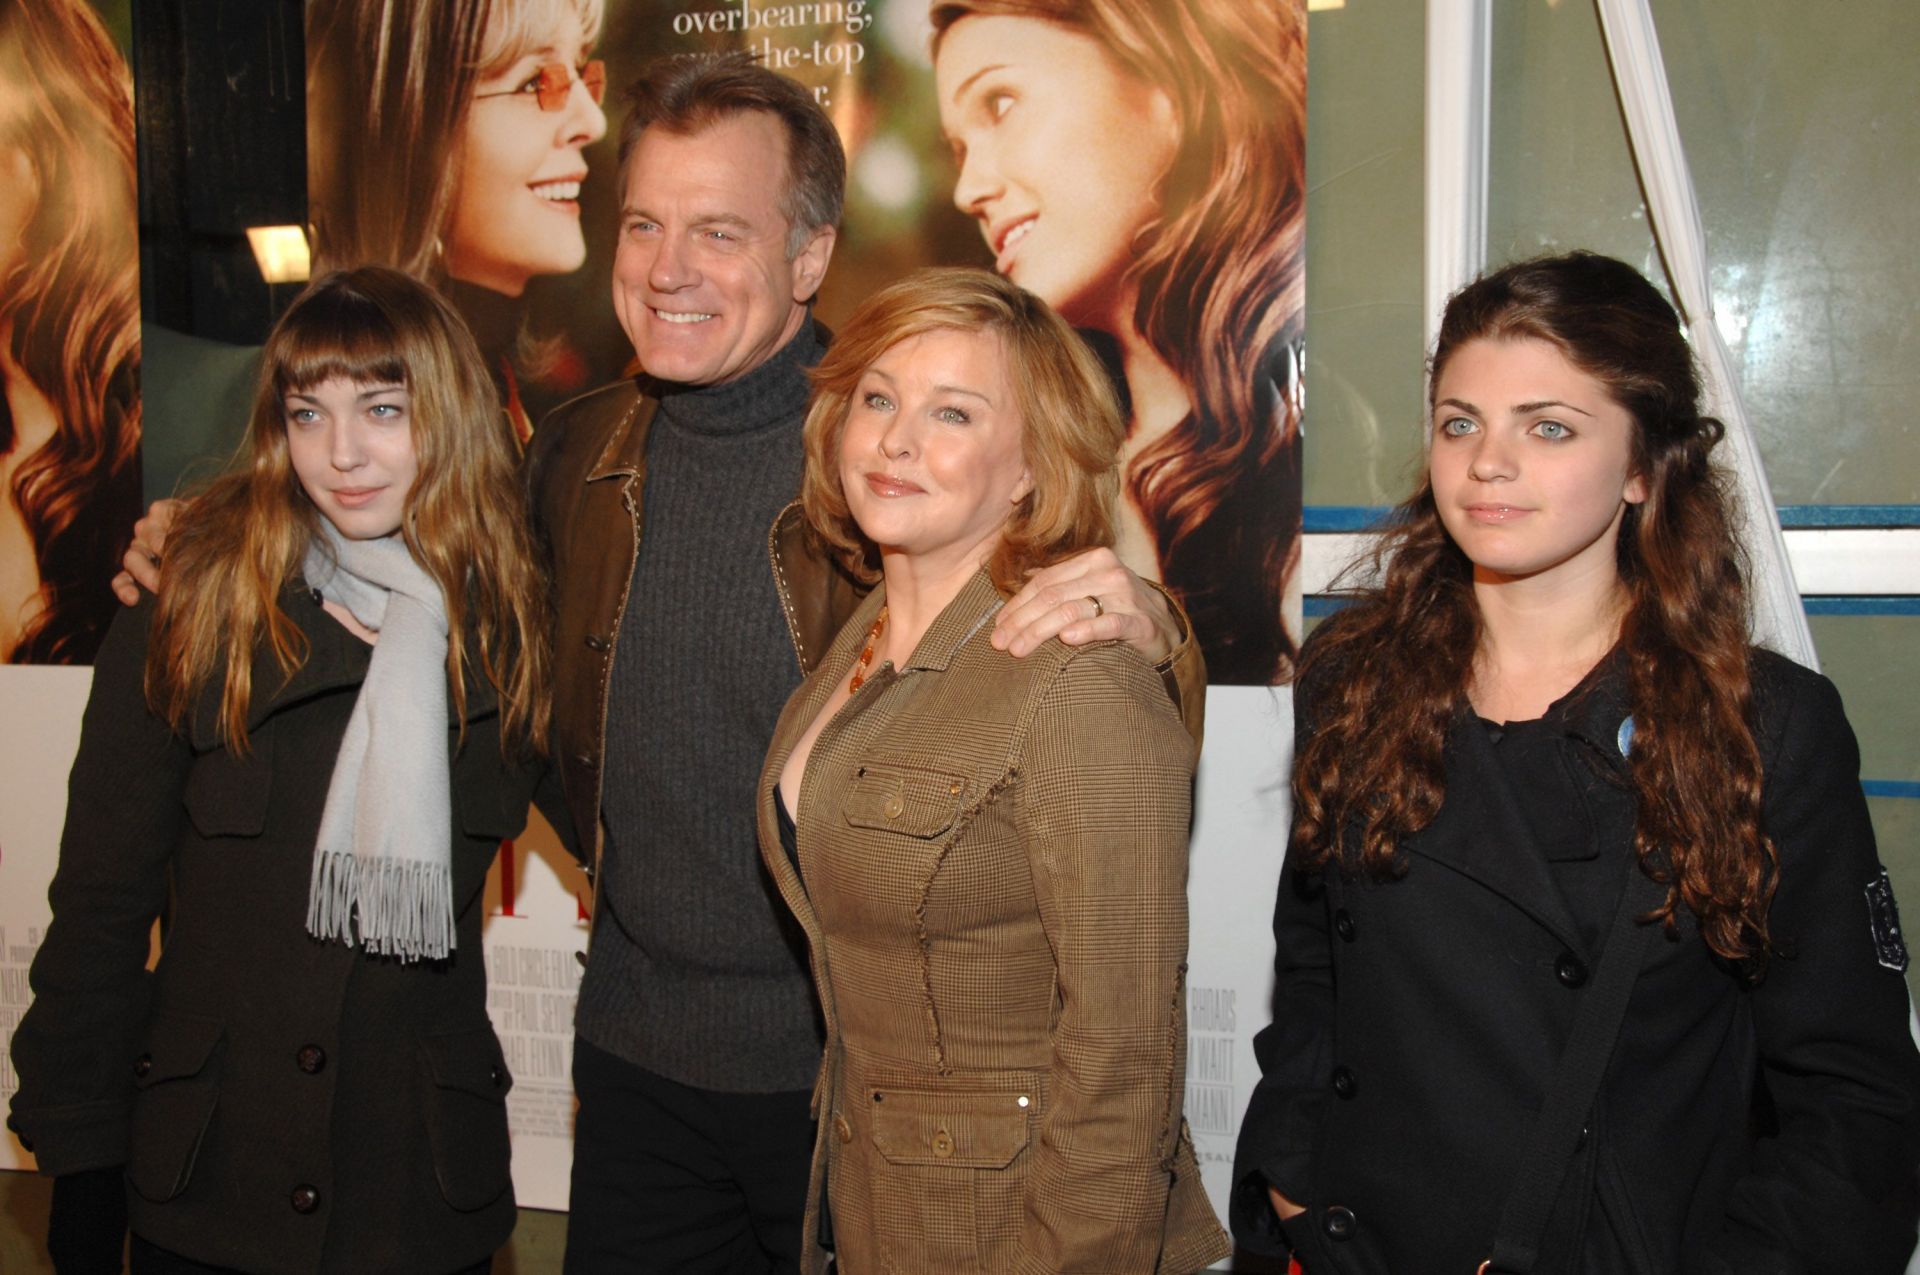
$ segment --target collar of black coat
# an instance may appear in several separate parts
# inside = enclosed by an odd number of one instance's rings
[[[1583,950],[1577,926],[1543,856],[1534,852],[1534,835],[1483,725],[1464,702],[1456,712],[1447,739],[1446,796],[1433,822],[1405,842],[1408,852],[1444,865],[1480,883],[1532,917],[1571,950]],[[1627,789],[1625,763],[1614,744],[1626,712],[1624,666],[1617,650],[1605,657],[1576,687],[1548,708],[1542,718],[1558,722],[1569,745],[1561,754],[1573,787],[1585,806],[1584,816],[1594,831],[1586,857],[1593,857],[1617,836],[1615,815],[1625,819],[1630,838],[1631,796]]]
[[[252,690],[246,724],[250,735],[275,714],[328,693],[362,684],[374,649],[325,612],[317,593],[298,575],[283,587],[277,602],[307,641],[307,658],[290,675],[283,672],[271,649],[263,643],[255,653],[251,674]],[[497,689],[482,675],[478,640],[470,629],[465,643],[466,720],[471,723],[498,712]],[[195,747],[206,751],[222,745],[220,726],[221,686],[217,675],[199,694],[189,725],[189,738]],[[449,723],[457,724],[456,709],[449,697]]]

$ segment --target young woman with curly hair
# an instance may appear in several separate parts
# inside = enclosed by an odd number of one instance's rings
[[[1832,684],[1749,642],[1741,557],[1712,452],[1723,426],[1700,413],[1698,377],[1674,311],[1636,271],[1608,258],[1579,253],[1512,265],[1474,282],[1449,302],[1431,366],[1429,463],[1417,491],[1390,518],[1367,586],[1305,643],[1296,695],[1295,817],[1276,915],[1276,1020],[1255,1042],[1263,1074],[1240,1137],[1233,1213],[1243,1245],[1294,1254],[1307,1270],[1671,1272],[1900,1271],[1914,1242],[1920,1060],[1909,1035],[1904,953],[1857,778],[1858,751]]]

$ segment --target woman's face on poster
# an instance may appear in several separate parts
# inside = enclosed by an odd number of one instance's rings
[[[1136,234],[1158,212],[1156,188],[1175,156],[1180,136],[1169,95],[1124,72],[1095,39],[1041,18],[972,14],[950,26],[940,39],[935,66],[941,124],[960,165],[953,202],[979,223],[998,271],[1052,304],[1073,324],[1115,332],[1131,322],[1131,294],[1122,281],[1137,252]]]
[[[578,14],[565,5],[548,40],[523,54],[499,72],[478,81],[457,150],[458,186],[446,234],[446,260],[449,275],[509,295],[518,296],[533,275],[571,273],[584,263],[585,245],[580,223],[579,189],[588,171],[582,149],[606,134],[606,117],[580,76],[589,52]],[[543,109],[536,89],[543,66],[561,65],[575,78],[558,110]]]

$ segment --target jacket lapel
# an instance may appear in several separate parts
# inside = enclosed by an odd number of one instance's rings
[[[1573,951],[1583,950],[1578,930],[1542,856],[1536,852],[1533,835],[1484,728],[1469,710],[1456,713],[1449,735],[1446,798],[1434,822],[1407,842],[1408,850],[1464,874],[1523,910]]]

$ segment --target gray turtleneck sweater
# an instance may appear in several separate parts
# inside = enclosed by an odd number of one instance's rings
[[[735,381],[704,387],[664,387],[647,442],[642,539],[613,662],[606,731],[603,813],[608,832],[597,922],[579,1000],[576,1031],[597,1047],[684,1085],[731,1092],[774,1092],[811,1087],[823,1044],[805,956],[805,942],[761,866],[756,837],[755,784],[777,717],[801,676],[772,578],[766,539],[772,519],[799,491],[807,370],[824,351],[810,322],[774,358]]]

